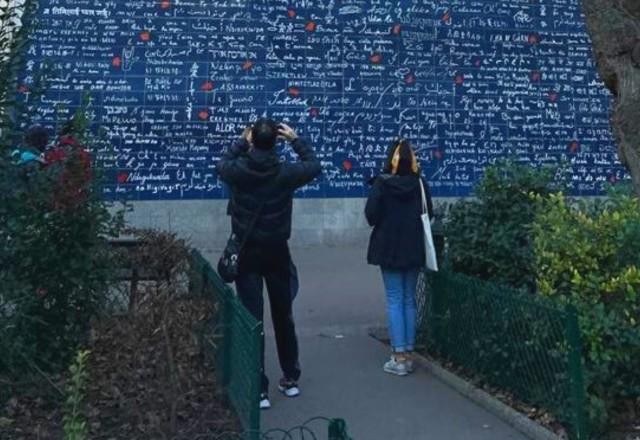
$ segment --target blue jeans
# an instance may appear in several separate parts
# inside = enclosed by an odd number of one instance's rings
[[[387,302],[387,308],[391,345],[394,352],[401,353],[415,350],[416,328],[416,320],[417,310],[415,296],[419,271],[418,269],[414,269],[405,271],[395,271],[382,269],[382,274],[386,292]]]

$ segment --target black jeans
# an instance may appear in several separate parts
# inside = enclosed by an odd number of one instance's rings
[[[301,373],[298,358],[299,354],[292,309],[292,303],[297,291],[297,275],[291,259],[288,243],[283,243],[268,245],[246,244],[240,259],[239,275],[236,281],[236,289],[240,299],[244,305],[257,320],[263,321],[264,304],[263,295],[263,284],[266,282],[276,340],[277,350],[281,368],[286,378],[297,381]],[[263,338],[261,360],[262,392],[267,392],[269,383],[264,371],[264,335]]]

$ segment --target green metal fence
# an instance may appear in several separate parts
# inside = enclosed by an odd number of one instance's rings
[[[260,414],[259,403],[260,381],[260,358],[263,329],[263,323],[259,322],[246,310],[230,287],[224,283],[205,258],[197,251],[192,251],[189,280],[191,293],[200,294],[212,299],[218,310],[199,331],[205,348],[205,353],[216,363],[218,379],[242,423],[244,433],[221,434],[216,440],[285,440],[306,439],[350,440],[344,419],[313,418],[301,425],[287,430],[281,429],[274,429],[264,432],[260,432]]]
[[[588,440],[580,335],[576,311],[570,307],[563,308],[542,298],[523,294],[458,274],[444,271],[424,275],[423,310],[421,333],[428,350],[454,363],[485,383],[511,393],[524,402],[547,410],[569,429],[572,439]]]
[[[217,312],[201,331],[206,353],[213,358],[217,366],[217,376],[237,414],[246,433],[245,439],[252,440],[260,438],[260,414],[259,405],[260,383],[260,360],[263,326],[242,305],[232,290],[221,279],[199,252],[194,251],[192,255],[190,281],[190,292],[198,292],[212,299],[218,308]]]

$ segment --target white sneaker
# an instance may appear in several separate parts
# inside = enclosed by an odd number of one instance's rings
[[[286,396],[291,398],[296,397],[300,395],[300,391],[298,385],[294,380],[281,379],[278,387],[281,392]]]
[[[260,402],[259,406],[261,410],[271,409],[271,404],[267,394],[266,393],[262,393],[260,396]]]
[[[405,376],[409,373],[406,362],[397,360],[392,356],[390,360],[385,363],[383,368],[385,372],[396,375],[401,376]]]

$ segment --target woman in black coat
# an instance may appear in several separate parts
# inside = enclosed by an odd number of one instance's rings
[[[430,218],[433,218],[432,202],[428,185],[422,180],[416,155],[410,143],[403,138],[392,144],[382,174],[372,180],[372,186],[365,210],[367,220],[373,228],[368,251],[368,263],[381,267],[386,292],[389,329],[393,354],[388,362],[384,364],[384,371],[401,376],[408,374],[413,370],[412,353],[415,347],[416,329],[416,307],[415,294],[419,272],[425,265],[425,255],[424,232],[421,216],[426,208]]]

